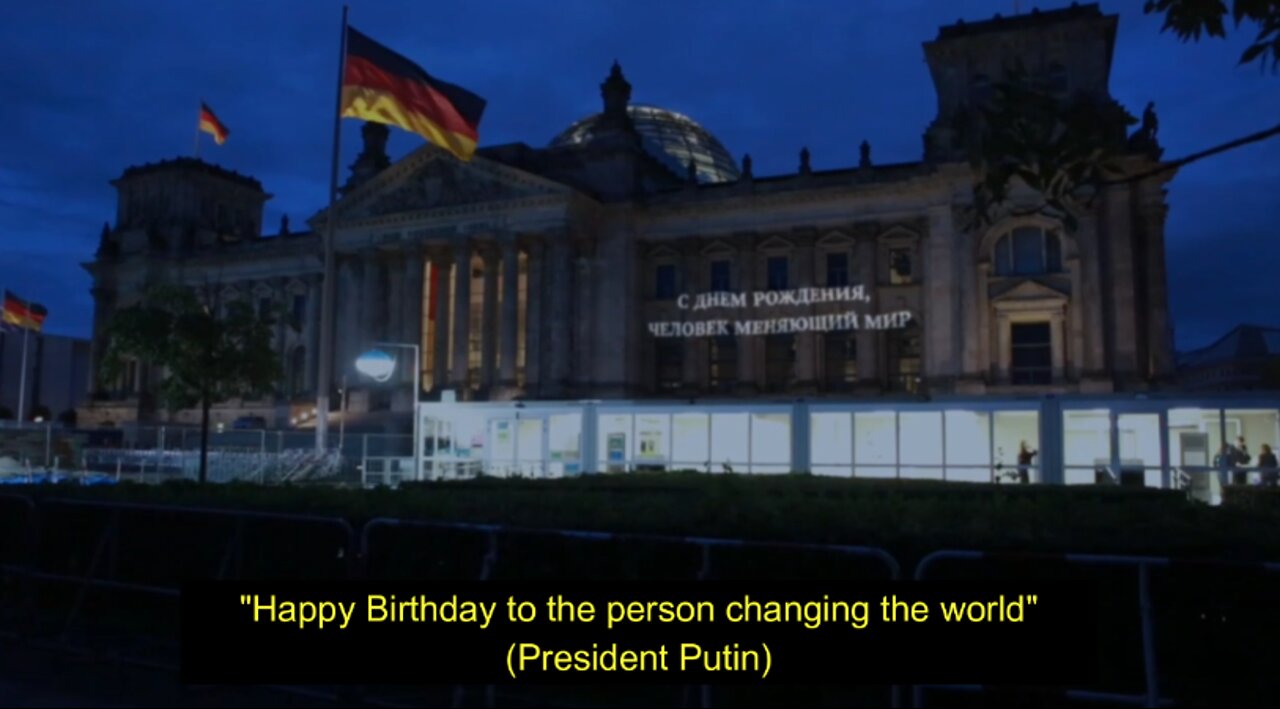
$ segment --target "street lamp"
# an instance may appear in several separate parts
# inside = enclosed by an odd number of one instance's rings
[[[411,344],[389,343],[374,343],[374,349],[359,356],[355,363],[357,371],[380,383],[388,381],[395,372],[396,360],[379,348],[403,348],[412,350],[414,359],[413,376],[413,393],[412,400],[413,432],[414,480],[422,480],[420,418],[418,408],[420,392],[420,346]]]

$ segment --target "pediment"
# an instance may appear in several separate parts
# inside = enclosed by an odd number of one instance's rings
[[[381,173],[344,197],[337,205],[343,220],[358,220],[398,214],[562,195],[567,196],[574,192],[571,188],[541,177],[477,156],[464,163],[434,146],[428,145]]]
[[[997,294],[992,295],[991,302],[996,303],[1004,302],[1009,303],[1041,301],[1064,302],[1068,300],[1067,294],[1040,282],[1031,280],[1023,280]]]

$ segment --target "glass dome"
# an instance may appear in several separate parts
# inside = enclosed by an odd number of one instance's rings
[[[698,181],[703,183],[736,181],[741,173],[733,158],[720,142],[697,122],[682,114],[654,106],[630,104],[628,112],[649,153],[662,162],[679,175],[685,175],[690,158],[694,162]],[[576,122],[551,141],[551,148],[589,142],[601,114],[596,114]]]

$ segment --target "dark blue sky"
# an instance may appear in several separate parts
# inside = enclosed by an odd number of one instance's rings
[[[260,179],[272,195],[264,222],[272,233],[286,212],[296,228],[326,202],[341,1],[177,3],[116,0],[110,3],[13,3],[3,12],[0,88],[0,240],[5,250],[0,285],[49,306],[48,332],[88,335],[92,314],[89,279],[78,264],[92,258],[102,223],[114,218],[112,179],[128,166],[192,153],[199,100],[205,99],[232,132],[224,147],[202,137],[201,157]],[[352,1],[350,24],[415,60],[430,72],[488,98],[480,143],[524,142],[541,146],[571,122],[600,108],[599,85],[616,57],[633,86],[633,101],[660,105],[688,114],[716,134],[736,157],[751,153],[756,175],[795,171],[799,148],[809,146],[815,170],[855,164],[860,140],[869,139],[878,163],[920,159],[923,131],[937,108],[920,44],[935,37],[939,25],[1013,13],[1014,0],[715,0],[691,4],[685,0],[425,3]],[[1174,178],[1167,231],[1171,293],[1179,348],[1204,345],[1238,322],[1280,325],[1275,309],[1280,240],[1280,138],[1193,164]],[[1149,99],[1157,104],[1166,157],[1177,157],[1274,125],[1280,112],[1280,76],[1236,64],[1247,34],[1187,45],[1160,31],[1160,19],[1141,14],[1142,0],[1108,0],[1101,7],[1121,17],[1111,82],[1113,94],[1137,116]],[[343,121],[343,178],[359,147],[359,122]],[[390,150],[396,159],[421,144],[418,138],[393,129]]]

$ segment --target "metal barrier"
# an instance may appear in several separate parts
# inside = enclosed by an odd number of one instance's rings
[[[505,525],[428,520],[408,520],[393,518],[374,518],[363,526],[360,536],[360,557],[366,565],[362,571],[362,577],[368,577],[371,533],[381,528],[411,527],[447,530],[486,535],[485,550],[480,562],[479,581],[489,581],[499,560],[499,535],[536,536],[597,542],[627,542],[692,546],[699,549],[700,563],[695,579],[699,581],[709,580],[712,575],[713,550],[728,548],[750,548],[827,553],[872,559],[884,565],[889,580],[899,580],[902,569],[897,559],[883,549],[863,546],[761,541],[724,538],[605,532],[567,529],[518,527]],[[711,686],[699,686],[696,707],[713,707]],[[466,695],[464,687],[458,686],[453,694],[453,707],[464,706]],[[485,706],[494,708],[496,699],[495,688],[491,685],[485,688]],[[892,708],[900,706],[901,690],[894,684],[890,689]],[[693,704],[686,692],[686,704]]]
[[[1137,574],[1137,596],[1143,656],[1143,675],[1145,690],[1143,694],[1125,694],[1083,690],[1066,690],[1063,697],[1071,700],[1105,702],[1151,707],[1167,706],[1172,702],[1160,696],[1155,647],[1150,588],[1150,571],[1152,567],[1166,567],[1181,563],[1209,566],[1261,569],[1271,573],[1280,572],[1280,563],[1261,562],[1252,564],[1212,561],[1187,562],[1167,557],[1090,554],[1031,554],[988,552],[965,550],[944,550],[931,553],[922,558],[915,569],[914,578],[918,581],[927,579],[930,566],[941,560],[970,561],[1053,561],[1076,565],[1133,567]],[[943,685],[923,684],[914,686],[912,706],[918,709],[925,706],[924,691],[929,690],[983,692],[989,688],[979,685]]]
[[[124,516],[147,514],[182,515],[185,519],[197,518],[229,520],[232,526],[212,576],[217,579],[235,578],[241,574],[246,540],[245,527],[250,520],[313,524],[335,527],[342,541],[341,555],[348,574],[357,568],[354,528],[343,518],[268,512],[52,498],[35,502],[26,497],[33,511],[29,532],[33,540],[42,537],[43,525],[48,522],[50,508],[65,507],[98,510],[107,513],[107,519],[93,544],[90,559],[83,573],[72,574],[40,569],[38,545],[33,543],[29,557],[22,563],[0,563],[0,574],[20,578],[30,585],[31,592],[26,594],[24,616],[34,618],[37,610],[35,592],[41,584],[58,584],[75,588],[75,596],[65,616],[58,623],[61,629],[55,641],[49,644],[31,636],[25,639],[36,645],[51,645],[54,650],[77,652],[70,642],[71,633],[92,590],[109,590],[178,601],[181,588],[118,578],[114,574],[115,560],[121,541],[121,521]],[[126,663],[177,672],[179,668],[174,662],[161,662],[124,653],[113,653],[112,659]],[[175,658],[179,655],[176,645],[168,655]]]

